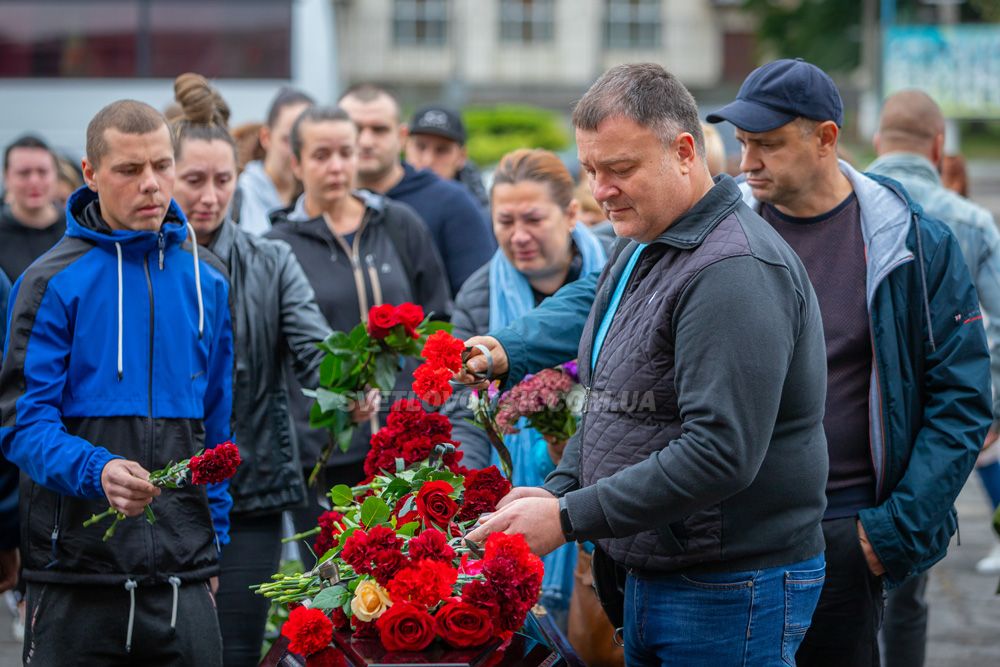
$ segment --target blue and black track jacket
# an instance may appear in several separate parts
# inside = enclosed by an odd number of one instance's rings
[[[82,527],[87,517],[108,508],[100,480],[104,465],[115,456],[133,460],[151,471],[230,439],[233,354],[227,276],[215,259],[187,242],[187,223],[174,201],[159,232],[112,231],[101,218],[96,194],[82,187],[67,202],[67,233],[63,239],[24,273],[12,290],[7,343],[0,381],[1,439],[3,453],[23,471],[21,490],[21,544],[25,578],[29,581],[120,584],[129,578],[141,583],[203,580],[217,573],[218,542],[228,542],[229,482],[208,487],[194,486],[164,492],[151,505],[157,520],[151,526],[141,517],[124,520],[111,540],[102,543],[103,526]]]

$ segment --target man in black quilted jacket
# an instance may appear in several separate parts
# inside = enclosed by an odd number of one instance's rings
[[[769,665],[793,661],[818,599],[825,575],[822,528],[828,460],[822,422],[826,383],[826,354],[817,300],[800,259],[769,225],[742,202],[738,186],[726,175],[713,182],[706,165],[704,143],[694,99],[678,80],[656,64],[614,67],[593,85],[573,112],[580,162],[622,242],[604,270],[579,348],[580,377],[588,393],[583,419],[561,462],[542,488],[516,488],[468,539],[479,543],[494,531],[524,534],[534,552],[544,554],[568,540],[598,542],[598,556],[627,571],[624,595],[624,652],[629,665],[680,664],[688,666]]]

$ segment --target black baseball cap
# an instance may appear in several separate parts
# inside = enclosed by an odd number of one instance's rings
[[[707,122],[714,123],[728,121],[744,131],[758,133],[774,130],[800,117],[818,121],[834,121],[840,127],[843,122],[843,104],[838,89],[830,77],[821,69],[801,59],[780,59],[759,67],[749,74],[739,90],[736,100],[706,117]]]
[[[466,138],[465,128],[458,112],[452,109],[442,106],[437,105],[420,108],[413,116],[409,128],[409,134],[420,134],[440,136],[464,145]]]

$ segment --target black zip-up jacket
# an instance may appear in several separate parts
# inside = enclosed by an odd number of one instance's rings
[[[565,498],[575,538],[596,540],[616,562],[641,572],[750,570],[794,563],[821,553],[828,457],[822,423],[826,386],[826,354],[818,304],[802,262],[773,229],[743,203],[735,182],[724,176],[705,196],[650,244],[638,258],[592,373],[590,366],[595,335],[637,243],[626,244],[604,269],[579,348],[580,379],[588,390],[584,416],[557,469],[546,479],[546,489]]]
[[[308,218],[302,197],[295,206],[275,212],[271,217],[273,228],[266,236],[287,242],[301,265],[316,295],[316,303],[333,330],[348,331],[357,325],[372,306],[384,303],[397,305],[403,302],[417,303],[436,320],[450,317],[451,303],[448,280],[433,241],[425,226],[409,207],[366,191],[358,191],[354,194],[366,204],[366,210],[360,227],[349,244],[331,231],[322,217]],[[303,396],[296,378],[289,378],[289,393],[300,440],[303,467],[311,467],[328,440],[327,432],[310,428],[308,414],[313,400]],[[329,465],[341,465],[360,461],[367,453],[370,431],[367,424],[361,424],[355,431],[350,449],[345,453],[335,450]],[[410,364],[397,378],[396,391],[409,392],[415,364]],[[383,400],[383,410],[387,410],[391,401]]]
[[[286,375],[290,368],[303,386],[314,387],[318,381],[318,369],[324,353],[315,345],[329,334],[328,324],[316,305],[313,290],[290,247],[284,242],[262,238],[243,231],[233,222],[225,221],[208,247],[228,268],[233,299],[233,327],[235,338],[235,362],[233,392],[233,419],[242,462],[230,485],[234,513],[271,513],[302,505],[306,498],[297,438],[291,419]]]

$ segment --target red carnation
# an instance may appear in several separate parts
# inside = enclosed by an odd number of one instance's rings
[[[417,494],[415,503],[417,509],[423,520],[445,528],[458,511],[458,505],[451,497],[455,490],[451,484],[442,480],[425,482]]]
[[[412,387],[415,393],[423,400],[432,406],[441,406],[451,395],[453,391],[449,381],[453,377],[454,373],[446,367],[435,366],[429,363],[425,363],[417,368],[414,372],[414,380]]]
[[[419,606],[406,602],[397,602],[378,618],[376,623],[383,646],[389,651],[420,651],[427,647],[434,638],[434,618]]]
[[[416,328],[424,321],[424,312],[421,306],[411,303],[402,303],[396,309],[395,314],[399,323],[403,325],[407,333],[410,337],[415,339],[420,338]]]
[[[307,657],[306,663],[305,667],[348,667],[348,664],[340,651],[332,646],[331,645],[319,652]]]
[[[484,469],[470,471],[465,477],[465,489],[461,511],[457,517],[458,521],[466,521],[478,518],[481,514],[495,511],[497,504],[512,488],[510,483],[495,466],[490,466]]]
[[[334,511],[325,511],[318,519],[318,524],[321,530],[314,543],[314,551],[317,557],[321,557],[328,551],[336,546],[337,537],[343,530],[339,523],[344,518],[341,513]]]
[[[395,306],[387,304],[372,307],[369,311],[367,328],[370,336],[380,340],[388,336],[391,332],[392,328],[400,323],[397,318]]]
[[[338,607],[332,611],[330,616],[334,629],[338,631],[347,630],[350,626],[350,621],[342,608]]]
[[[291,611],[288,619],[282,627],[281,634],[289,639],[289,651],[302,656],[307,656],[320,651],[327,647],[332,640],[333,630],[333,625],[331,621],[321,610],[302,607],[298,607]]]
[[[431,560],[420,560],[414,565],[399,571],[387,587],[391,598],[394,603],[402,601],[410,601],[430,607],[436,604],[443,599],[452,596],[452,588],[457,579],[458,570],[449,564]]]
[[[238,447],[229,440],[212,448],[207,450],[201,455],[191,457],[188,468],[191,472],[191,483],[196,485],[216,483],[232,478],[241,462]]]
[[[354,626],[353,639],[373,639],[378,637],[378,632],[374,621],[368,622],[361,621],[356,618],[353,619]]]
[[[465,348],[463,341],[442,330],[436,332],[429,336],[420,355],[432,366],[446,368],[454,373],[460,372],[462,365],[462,354]]]
[[[375,568],[371,563],[383,550],[400,551],[404,541],[396,535],[394,531],[383,526],[374,526],[367,533],[362,530],[357,530],[350,535],[345,542],[341,554],[341,558],[355,569],[358,574],[374,574]]]
[[[456,648],[465,648],[483,645],[492,638],[493,628],[489,612],[479,607],[457,600],[450,600],[441,607],[435,616],[435,628],[438,635],[450,645]]]
[[[399,570],[406,566],[408,562],[407,558],[399,550],[393,549],[383,549],[376,552],[373,557],[374,564],[372,573],[379,585],[386,587]]]
[[[428,530],[411,539],[408,544],[410,558],[415,562],[421,560],[435,560],[450,564],[455,557],[455,553],[444,534],[436,530]]]

